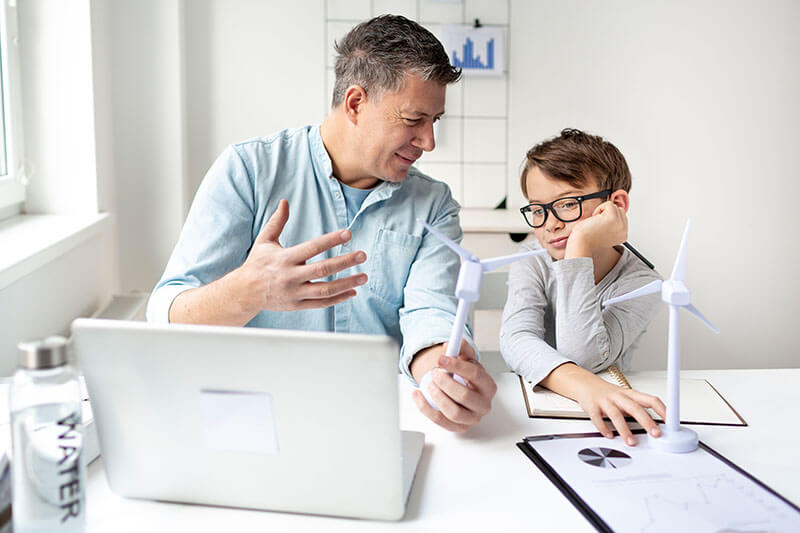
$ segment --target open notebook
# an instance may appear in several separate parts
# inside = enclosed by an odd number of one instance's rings
[[[695,379],[681,378],[680,383],[680,404],[681,423],[692,424],[724,425],[745,426],[748,425],[710,383],[703,379]],[[569,418],[589,418],[577,402],[544,388],[524,380],[520,377],[525,402],[530,417]],[[624,373],[613,365],[597,375],[609,382],[659,397],[664,401],[667,393],[666,377],[653,377],[634,372]],[[662,421],[652,410],[647,410],[655,420]]]

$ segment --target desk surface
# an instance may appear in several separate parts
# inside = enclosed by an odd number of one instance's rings
[[[404,378],[400,378],[401,428],[425,432],[426,444],[411,493],[405,518],[398,522],[379,522],[133,500],[120,497],[110,491],[104,475],[102,457],[89,466],[87,532],[180,531],[210,532],[225,531],[345,531],[349,532],[394,530],[411,531],[530,531],[532,527],[543,530],[594,531],[588,523],[515,445],[522,437],[539,434],[594,431],[589,421],[531,419],[527,416],[518,379],[513,373],[495,374],[499,389],[490,414],[465,435],[452,434],[432,424],[418,412],[410,398],[411,388]],[[707,378],[747,421],[748,427],[693,426],[702,440],[794,503],[800,505],[800,463],[795,456],[800,434],[795,411],[800,403],[800,369],[776,369],[772,370],[735,370],[685,371],[682,376]],[[759,448],[771,453],[752,453]]]

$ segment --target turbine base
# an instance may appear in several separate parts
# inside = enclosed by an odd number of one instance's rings
[[[659,438],[655,438],[648,435],[648,441],[651,446],[661,451],[672,453],[686,453],[694,451],[698,448],[698,436],[696,432],[680,425],[677,431],[668,429],[665,424],[659,424],[662,434]]]
[[[429,385],[431,382],[433,377],[433,373],[439,366],[428,371],[421,379],[418,387],[421,391],[427,402],[435,411],[440,411],[440,409],[431,396],[429,390]],[[452,376],[454,380],[461,384],[466,386],[465,380],[459,375],[448,373],[448,375]]]

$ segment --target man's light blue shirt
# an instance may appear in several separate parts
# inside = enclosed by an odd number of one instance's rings
[[[342,191],[344,195],[347,213],[347,221],[348,225],[352,222],[364,201],[370,193],[372,189],[360,189],[351,187],[341,183]]]
[[[324,309],[289,311],[261,311],[246,325],[252,327],[391,335],[401,346],[400,368],[408,377],[411,358],[421,349],[448,340],[456,309],[454,291],[460,259],[417,221],[421,218],[458,243],[462,237],[458,214],[460,207],[445,184],[412,169],[401,183],[382,182],[368,193],[350,222],[341,182],[333,177],[331,160],[323,144],[318,125],[284,130],[269,137],[253,139],[229,146],[212,165],[197,192],[175,249],[148,302],[147,317],[152,322],[166,323],[172,302],[179,293],[210,283],[242,265],[257,235],[284,197],[289,203],[290,217],[279,239],[283,247],[293,246],[338,229],[351,229],[352,240],[314,257],[311,262],[362,249],[367,255],[366,262],[326,278],[325,282],[365,271],[369,278],[352,299]],[[468,328],[464,337],[473,344]]]

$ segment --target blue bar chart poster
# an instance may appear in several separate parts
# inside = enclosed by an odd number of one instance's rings
[[[442,25],[442,42],[453,66],[460,67],[465,75],[502,75],[504,70],[504,28],[487,26],[475,27],[471,25]]]

